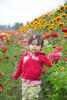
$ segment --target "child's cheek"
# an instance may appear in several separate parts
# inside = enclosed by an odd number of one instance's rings
[[[39,52],[41,49],[41,47],[38,47]]]
[[[30,50],[29,46],[27,49]]]
[[[27,48],[28,52],[30,49],[29,45]]]

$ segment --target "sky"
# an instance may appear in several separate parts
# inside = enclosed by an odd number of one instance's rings
[[[39,17],[44,14],[46,14],[46,13],[57,9],[59,6],[64,4],[65,0],[0,0],[0,25],[9,25],[10,23],[11,26],[15,24],[16,22],[23,23],[25,26],[28,20],[30,23],[32,20]]]

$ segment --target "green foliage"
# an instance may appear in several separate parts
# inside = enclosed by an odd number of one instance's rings
[[[19,100],[17,99],[21,100],[21,82],[20,78],[15,82],[13,79],[14,72],[15,72],[18,65],[18,63],[20,58],[21,52],[20,51],[21,47],[20,49],[16,44],[17,43],[13,43],[10,45],[5,44],[5,45],[7,48],[7,49],[6,53],[2,53],[2,48],[0,48],[0,56],[2,59],[2,61],[0,63],[0,71],[4,72],[3,73],[3,75],[4,76],[0,77],[0,84],[4,85],[3,86],[3,91],[4,92],[0,93],[0,99],[2,100],[6,99],[4,100]],[[9,59],[6,59],[5,56],[9,56]],[[14,57],[15,53],[17,56],[18,57]]]
[[[67,37],[66,39],[62,38],[64,37],[64,33],[62,32],[62,28],[57,26],[55,26],[55,30],[53,32],[60,34],[60,38],[59,39],[55,38],[51,37],[53,38],[44,39],[48,41],[48,43],[45,43],[43,48],[42,51],[43,53],[44,51],[47,55],[50,53],[54,50],[56,49],[52,48],[52,46],[61,46],[63,47],[62,52],[62,60],[59,60],[57,64],[53,64],[51,68],[49,68],[44,65],[44,69],[47,69],[47,72],[42,74],[42,79],[41,77],[42,82],[41,87],[41,91],[39,96],[40,100],[67,100],[67,61],[64,60],[64,58],[67,58],[67,45],[66,47],[67,41]],[[20,57],[21,57],[20,55],[25,52],[20,52],[21,49],[24,49],[24,47],[21,48],[18,44],[17,46],[18,41],[15,40],[15,35],[11,35],[13,36],[10,38],[14,40],[10,40],[11,44],[12,45],[8,45],[8,40],[6,44],[2,43],[3,44],[0,44],[0,57],[2,60],[0,63],[0,71],[4,72],[3,73],[3,75],[4,76],[0,77],[0,84],[4,85],[3,86],[3,91],[4,92],[0,93],[0,99],[3,100],[21,100],[22,96],[22,91],[21,87],[22,83],[21,84],[20,76],[17,81],[14,81],[13,78],[14,72],[16,71]],[[53,31],[49,31],[45,29],[39,29],[35,31],[31,31],[31,34],[36,33],[38,33],[42,35],[45,33],[47,33],[51,34],[52,32]],[[3,48],[1,48],[1,46],[6,46],[7,50],[5,53],[2,52]],[[54,15],[56,17],[60,15],[55,12]],[[22,40],[22,37],[18,37],[19,40]],[[10,57],[7,60],[6,56]],[[50,20],[50,18],[48,18],[48,23]],[[18,29],[17,24],[16,25],[16,29]],[[67,25],[67,22],[64,23]],[[26,34],[27,36],[27,33],[23,34],[25,35]],[[16,57],[13,56],[16,55]],[[18,34],[20,34],[19,32]],[[63,22],[63,19],[62,20]],[[26,50],[27,52],[27,49]]]
[[[41,100],[43,96],[43,100],[67,100],[67,62],[64,61],[64,58],[67,57],[67,55],[63,54],[67,51],[67,46],[65,44],[64,39],[61,43],[62,48],[63,46],[62,54],[63,52],[62,60],[59,60],[57,64],[53,64],[51,68],[49,68],[45,66],[43,67],[48,70],[46,74],[45,72],[42,76],[42,79],[41,79],[43,83],[41,86],[42,90],[40,94],[40,96]],[[53,50],[50,48],[49,47],[47,51],[44,47],[43,52],[46,52],[48,56],[48,54]],[[59,47],[59,44],[58,45]]]

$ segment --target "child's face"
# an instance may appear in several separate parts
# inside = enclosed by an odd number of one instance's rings
[[[39,52],[41,49],[41,45],[37,45],[37,39],[36,39],[34,40],[33,40],[31,44],[29,46],[30,51],[33,53]]]

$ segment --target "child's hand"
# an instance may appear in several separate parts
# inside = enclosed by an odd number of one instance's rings
[[[18,80],[17,79],[14,75],[13,78],[14,80]]]
[[[42,73],[48,72],[47,71],[47,69],[42,69]]]

